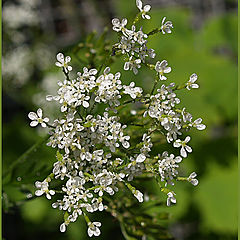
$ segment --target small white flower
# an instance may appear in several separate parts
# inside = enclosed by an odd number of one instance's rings
[[[172,202],[174,205],[176,202],[176,198],[173,196],[176,195],[174,192],[170,192],[168,193],[167,194],[168,198],[167,199],[167,206],[170,206]]]
[[[191,75],[189,80],[186,84],[186,88],[189,90],[191,90],[191,88],[199,88],[199,85],[195,83],[197,81],[198,77],[195,73]]]
[[[170,73],[171,71],[171,67],[168,66],[168,62],[165,60],[161,61],[162,62],[158,61],[155,66],[155,70],[159,73],[160,80],[164,80],[168,79],[164,76],[164,73]]]
[[[101,225],[101,223],[100,222],[89,222],[88,225],[88,234],[91,238],[94,234],[94,236],[98,236],[102,233],[101,232],[99,228]]]
[[[30,112],[28,115],[28,117],[33,121],[30,124],[31,127],[35,127],[36,126],[40,123],[43,128],[45,128],[47,126],[46,123],[49,122],[49,118],[45,117],[46,118],[43,118],[43,114],[42,109],[39,108],[37,111],[37,113],[33,112]]]
[[[59,67],[63,67],[66,72],[68,72],[72,70],[72,67],[67,64],[71,61],[71,57],[69,56],[63,57],[65,56],[61,53],[58,53],[56,57],[58,61],[58,62],[55,63],[55,65]]]
[[[206,127],[207,126],[201,123],[203,121],[201,120],[203,119],[199,118],[197,119],[192,123],[189,124],[189,125],[198,129],[199,130],[204,130]]]
[[[136,4],[141,13],[143,19],[150,19],[151,17],[147,14],[145,13],[148,13],[150,11],[151,7],[150,5],[145,5],[143,8],[143,4],[141,0],[136,0]]]
[[[122,32],[127,38],[128,36],[131,31],[125,28],[125,27],[127,24],[127,20],[126,18],[122,19],[121,23],[120,20],[118,18],[114,18],[113,20],[112,18],[113,30],[117,32],[123,31]]]
[[[55,193],[55,191],[53,190],[49,190],[48,187],[49,186],[47,181],[40,182],[38,180],[35,184],[36,187],[39,188],[39,189],[35,191],[35,195],[38,196],[40,196],[44,194],[45,192],[47,199],[51,199],[51,195],[54,195]]]
[[[162,20],[162,23],[161,30],[163,34],[167,33],[171,33],[171,28],[173,28],[173,25],[171,21],[169,21],[165,22],[166,17],[165,16]]]
[[[132,56],[130,57],[128,62],[125,62],[124,66],[124,70],[133,70],[134,74],[136,75],[138,72],[138,68],[142,67],[141,66],[141,59],[132,60],[133,57]]]
[[[182,141],[179,139],[176,140],[173,144],[174,147],[181,147],[180,153],[182,157],[186,158],[187,156],[187,152],[191,153],[192,152],[192,148],[190,146],[186,145],[190,140],[191,139],[190,136],[187,136],[184,141]]]
[[[195,186],[199,185],[198,184],[198,180],[196,178],[197,174],[194,172],[193,171],[187,179],[187,180]]]

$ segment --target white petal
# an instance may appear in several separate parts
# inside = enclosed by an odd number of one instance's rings
[[[173,197],[171,198],[171,202],[175,204],[176,203],[176,199],[177,198]]]
[[[88,72],[92,75],[96,75],[97,73],[97,69],[92,69]]]
[[[206,127],[206,125],[202,124],[201,124],[197,126],[197,129],[200,130],[204,130]]]
[[[136,0],[136,4],[140,11],[142,10],[142,1],[140,0]]]
[[[66,230],[66,224],[64,223],[60,225],[60,230],[61,232],[65,232]]]
[[[33,127],[37,126],[39,122],[37,121],[32,121],[30,124],[31,127]]]
[[[83,107],[88,108],[89,107],[89,103],[87,101],[83,101],[83,105],[82,103]]]
[[[199,88],[199,85],[197,84],[191,84],[191,87],[197,89],[195,88]]]
[[[40,107],[37,111],[37,116],[38,114],[39,118],[42,118],[42,109]]]
[[[35,193],[36,196],[40,196],[45,192],[42,190],[36,190]]]
[[[181,145],[181,143],[176,141],[173,143],[174,148],[175,147],[180,147]]]
[[[55,192],[54,190],[50,190],[49,192],[52,196],[53,194],[54,196]]]
[[[179,156],[175,158],[175,162],[178,163],[180,163],[182,160],[183,159]]]
[[[65,61],[67,63],[69,63],[71,61],[71,57],[70,56],[66,56]]]
[[[36,180],[35,185],[37,188],[41,188],[42,185],[41,182],[37,181]]]
[[[110,67],[106,67],[104,71],[104,75],[108,74],[110,71]]]
[[[160,76],[160,80],[166,80],[167,78],[165,76],[161,75]]]
[[[101,222],[93,222],[94,225],[98,227],[101,227]]]
[[[192,83],[194,83],[197,79],[198,77],[195,73],[190,76],[190,80],[188,80]]]
[[[190,182],[195,186],[199,185],[198,184],[198,180],[196,179],[192,179]]]
[[[150,19],[152,18],[150,16],[145,14],[145,18],[149,20]]]
[[[38,118],[37,114],[33,112],[30,112],[28,115],[28,117],[32,120],[37,120]]]
[[[51,199],[51,195],[47,193],[46,196],[46,198],[50,200]]]
[[[96,228],[96,229],[94,233],[95,236],[99,236],[101,233],[99,229],[100,228]]]
[[[141,162],[145,161],[146,157],[144,154],[139,154],[136,160],[136,162]]]
[[[197,176],[196,172],[192,172],[189,177],[190,178],[195,178]]]
[[[124,66],[124,70],[129,70],[129,62],[125,62]]]
[[[143,9],[145,13],[146,12],[150,11],[151,7],[150,5],[145,5]]]
[[[54,64],[58,67],[62,67],[64,65],[62,64],[58,62],[57,62]]]
[[[60,63],[64,63],[64,55],[62,53],[58,53],[56,57],[57,59]]]
[[[203,121],[201,120],[203,119],[199,118],[195,120],[194,123],[194,124],[198,124],[197,125],[201,123]]]
[[[163,25],[166,18],[165,16],[162,20],[162,25]]]
[[[118,18],[114,18],[113,20],[112,18],[112,24],[115,25],[119,25],[120,23],[120,22]]]
[[[164,73],[168,73],[171,72],[171,67],[168,67],[164,69]]]
[[[181,156],[185,158],[187,157],[187,153],[184,147],[182,147],[180,151]]]
[[[127,23],[127,19],[125,17],[122,21],[122,25],[125,26]]]
[[[46,98],[47,101],[52,101],[53,100],[53,96],[51,95],[47,95]]]
[[[185,148],[187,152],[191,153],[192,152],[192,148],[191,147],[186,145]]]
[[[160,64],[162,68],[166,68],[168,64],[169,63],[165,60],[163,60]]]
[[[190,140],[191,139],[190,136],[187,136],[184,141],[186,143],[188,143]]]
[[[93,236],[93,232],[90,227],[89,229],[88,227],[88,234],[91,238]]]
[[[46,117],[42,120],[45,122],[49,122],[49,118]]]

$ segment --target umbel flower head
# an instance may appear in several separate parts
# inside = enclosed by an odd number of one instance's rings
[[[168,66],[167,60],[156,60],[154,65],[149,63],[149,59],[157,57],[155,51],[148,47],[148,37],[154,34],[165,33],[171,33],[172,23],[163,19],[162,25],[148,34],[144,33],[143,27],[137,28],[135,23],[141,19],[150,19],[150,5],[143,6],[142,1],[136,0],[136,6],[140,10],[130,27],[127,19],[120,20],[116,18],[112,19],[113,30],[118,32],[118,42],[112,45],[113,52],[110,57],[116,53],[123,56],[125,61],[122,68],[117,72],[112,72],[110,66],[106,66],[107,61],[100,66],[78,69],[69,74],[73,69],[70,65],[71,57],[66,56],[62,53],[57,54],[56,66],[62,68],[64,76],[58,83],[58,89],[55,95],[47,95],[46,100],[50,102],[54,101],[58,103],[59,109],[59,117],[50,121],[48,117],[43,117],[43,111],[38,108],[37,113],[31,112],[27,115],[31,121],[30,126],[34,127],[38,125],[49,128],[49,137],[47,145],[56,149],[56,159],[51,173],[44,179],[35,183],[36,188],[35,195],[40,196],[44,195],[50,200],[54,196],[52,207],[64,212],[64,220],[60,227],[60,232],[65,232],[69,224],[81,217],[85,220],[88,227],[87,233],[90,237],[99,236],[101,223],[90,220],[92,213],[107,210],[120,221],[124,220],[124,213],[120,218],[116,212],[127,197],[127,203],[140,204],[150,198],[141,183],[142,176],[148,176],[157,180],[160,189],[166,196],[166,205],[169,206],[177,202],[175,193],[172,188],[181,180],[189,182],[195,186],[199,183],[194,172],[187,177],[178,176],[184,158],[192,152],[192,148],[188,145],[191,138],[188,136],[182,141],[183,134],[193,128],[200,130],[207,128],[199,117],[194,121],[192,115],[184,108],[179,107],[178,91],[200,87],[196,84],[197,74],[191,75],[190,80],[179,86],[172,82],[166,83],[168,79],[165,75],[171,72],[172,68]],[[128,81],[121,70],[132,71],[134,77],[142,67],[147,67],[153,73],[148,77],[153,79],[151,92],[147,92],[139,86],[139,79]],[[163,151],[156,154],[156,149],[162,149],[161,143],[169,144],[173,148],[180,148],[180,154]]]

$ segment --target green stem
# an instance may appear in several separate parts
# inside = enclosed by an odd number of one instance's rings
[[[65,70],[64,67],[62,68],[64,75],[65,75],[67,80],[70,81],[69,75],[68,74]]]
[[[140,20],[140,17],[142,13],[140,11],[136,16],[133,22],[133,26],[134,25]]]
[[[157,28],[153,30],[146,35],[150,36],[161,32],[161,28]]]

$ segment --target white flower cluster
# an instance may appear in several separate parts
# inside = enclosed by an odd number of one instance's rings
[[[143,32],[141,27],[138,31],[135,26],[136,25],[132,25],[131,29],[127,29],[125,26],[127,25],[127,19],[123,19],[121,23],[119,19],[115,18],[112,21],[113,26],[113,30],[118,32],[122,34],[120,42],[114,45],[114,47],[120,51],[121,53],[126,55],[128,60],[125,62],[124,66],[124,70],[131,70],[136,74],[138,73],[138,69],[141,67],[141,63],[145,63],[146,57],[155,58],[156,55],[153,49],[151,49],[147,48],[147,41],[148,35]]]
[[[149,105],[148,109],[144,113],[144,117],[149,116],[154,119],[157,119],[159,123],[163,128],[165,132],[166,138],[169,143],[174,141],[174,147],[181,147],[181,156],[186,157],[187,155],[186,151],[190,153],[193,150],[185,144],[190,141],[190,137],[186,137],[184,141],[177,139],[178,135],[182,135],[181,129],[189,129],[193,127],[197,128],[199,130],[203,130],[206,126],[203,124],[201,124],[202,120],[201,117],[194,121],[191,119],[193,118],[191,114],[185,111],[185,108],[181,109],[175,107],[180,103],[180,99],[176,97],[176,93],[173,90],[176,84],[172,83],[168,86],[162,85],[160,89],[157,89],[157,93],[151,96]]]
[[[128,188],[134,197],[140,202],[144,201],[143,193],[131,185],[131,181],[143,173],[147,173],[165,183],[163,188],[160,184],[161,191],[167,195],[167,204],[176,203],[175,193],[166,187],[178,180],[188,181],[196,186],[198,182],[195,171],[188,177],[178,177],[178,170],[182,157],[186,158],[188,153],[192,153],[192,148],[187,145],[190,140],[189,135],[184,140],[178,139],[185,131],[194,127],[200,130],[206,129],[200,117],[194,121],[192,115],[184,109],[176,108],[180,101],[175,92],[179,89],[173,82],[167,86],[163,84],[158,88],[156,87],[160,80],[167,80],[164,74],[172,71],[166,60],[158,61],[154,67],[150,66],[157,76],[152,92],[147,94],[133,82],[128,85],[122,84],[120,72],[113,74],[107,66],[102,73],[96,69],[83,68],[83,72],[78,72],[74,79],[70,79],[69,72],[73,70],[70,64],[71,58],[58,53],[56,66],[61,67],[66,79],[58,82],[59,88],[55,96],[50,95],[46,96],[46,101],[56,101],[60,106],[61,117],[49,123],[49,118],[44,118],[42,110],[38,108],[37,113],[29,112],[29,118],[33,121],[29,124],[33,127],[39,125],[50,128],[50,136],[47,145],[57,149],[56,160],[52,172],[44,181],[35,183],[38,189],[35,194],[39,196],[45,194],[48,199],[54,198],[53,207],[65,212],[64,221],[60,227],[60,232],[65,232],[70,222],[75,222],[79,216],[83,216],[88,226],[88,233],[90,237],[100,235],[101,222],[91,222],[88,215],[96,211],[102,211],[108,208],[109,198],[124,187]],[[126,29],[127,20],[113,19],[113,31],[122,32],[121,41],[117,48],[121,50],[121,54],[127,54],[129,58],[123,69],[131,69],[136,75],[137,69],[147,56],[155,57],[154,50],[146,48],[146,41],[147,35],[143,33],[141,29],[136,33],[134,25],[131,30]],[[180,149],[180,157],[164,151],[156,156],[152,153],[154,133],[159,131],[167,142]],[[149,5],[143,7],[141,1],[137,0],[137,5],[143,18],[149,19],[151,17],[146,14],[150,9]],[[197,77],[194,73],[182,88],[197,88]],[[140,106],[137,110],[123,108],[129,103],[132,104],[138,102]],[[169,34],[171,26],[170,22],[166,22],[164,30]],[[56,189],[50,189],[50,181],[58,182]],[[142,129],[138,132],[131,130],[134,125]],[[136,121],[127,122],[126,116]]]

